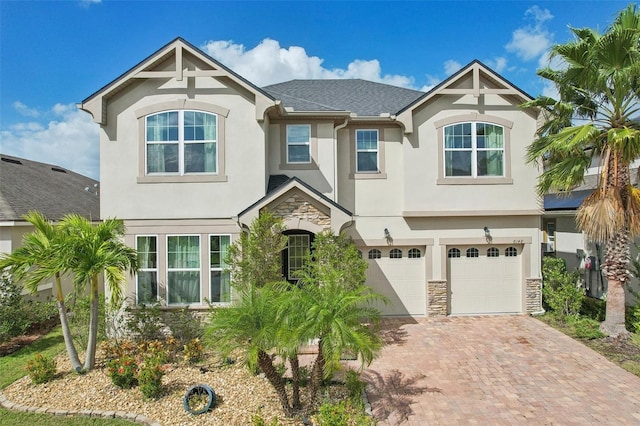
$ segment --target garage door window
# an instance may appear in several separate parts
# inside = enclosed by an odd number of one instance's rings
[[[448,258],[459,258],[461,254],[459,249],[455,248],[452,248],[448,250]]]
[[[381,258],[381,254],[380,250],[376,249],[371,249],[368,253],[368,258],[371,259],[379,259]]]
[[[517,256],[517,249],[514,247],[508,247],[505,251],[505,256],[509,257],[513,257]]]
[[[499,257],[500,253],[499,254],[499,249],[495,247],[492,247],[487,250],[487,257]]]
[[[408,257],[412,259],[420,258],[421,257],[421,253],[420,249],[416,248],[413,248],[408,251]]]
[[[402,250],[398,249],[392,249],[390,252],[390,256],[388,256],[392,259],[398,259],[402,258],[403,255]]]
[[[468,248],[466,252],[466,257],[469,258],[478,258],[479,256],[479,252],[477,248]]]

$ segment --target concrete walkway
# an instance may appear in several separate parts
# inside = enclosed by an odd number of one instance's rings
[[[523,316],[486,316],[482,317],[455,317],[436,319],[385,319],[383,325],[387,344],[380,357],[362,374],[368,383],[367,393],[379,425],[517,425],[524,424],[547,425],[640,425],[640,378],[613,364],[597,353],[534,318]]]

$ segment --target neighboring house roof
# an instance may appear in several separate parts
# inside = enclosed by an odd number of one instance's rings
[[[328,79],[324,80],[294,80],[267,86],[262,88],[274,98],[282,100],[283,107],[287,110],[300,111],[348,111],[359,116],[379,116],[383,114],[394,114],[424,95],[424,92],[394,86],[360,79]]]
[[[0,221],[17,221],[22,220],[22,216],[31,210],[37,210],[45,215],[49,220],[57,220],[69,213],[76,213],[93,220],[99,220],[99,210],[98,181],[57,166],[0,154]]]
[[[580,190],[563,193],[548,194],[544,196],[544,210],[547,211],[570,210],[575,210],[579,207],[586,197],[592,193],[595,189],[588,189],[586,190]]]

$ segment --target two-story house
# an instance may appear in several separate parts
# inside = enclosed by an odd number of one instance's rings
[[[361,80],[296,80],[259,88],[179,37],[165,46],[80,103],[100,126],[101,216],[123,218],[127,227],[126,242],[140,251],[140,271],[129,283],[128,293],[139,303],[162,298],[171,306],[188,304],[192,307],[228,303],[233,296],[223,260],[228,247],[264,208],[285,219],[289,244],[282,257],[284,275],[291,280],[317,233],[327,230],[350,235],[369,264],[366,283],[392,301],[382,308],[385,314],[419,316],[533,312],[541,310],[540,281],[540,203],[535,191],[538,169],[525,163],[525,149],[535,136],[537,112],[517,106],[531,97],[476,60],[427,93]]]

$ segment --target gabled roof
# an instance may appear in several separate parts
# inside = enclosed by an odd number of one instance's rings
[[[349,112],[361,116],[379,116],[383,114],[393,115],[424,95],[424,92],[394,86],[360,79],[328,79],[324,80],[296,80],[270,85],[262,88],[274,98],[282,100],[283,107],[288,111],[324,111]]]
[[[413,124],[412,115],[413,111],[425,104],[435,97],[441,95],[472,95],[476,97],[486,94],[492,94],[502,96],[511,99],[514,104],[520,104],[526,101],[534,100],[531,96],[498,74],[478,60],[474,60],[413,102],[405,106],[402,110],[398,112],[398,120],[405,126],[405,132],[410,133],[413,131]],[[459,83],[471,76],[472,87],[460,87]]]
[[[197,77],[228,78],[256,96],[256,103],[260,112],[267,106],[272,106],[276,104],[275,99],[261,89],[228,68],[182,38],[178,37],[152,54],[136,65],[82,101],[78,107],[92,114],[94,121],[100,124],[106,124],[106,101],[112,96],[133,82],[142,79],[156,78],[165,79],[175,78],[179,81],[188,77]],[[203,65],[201,69],[189,70],[183,68],[183,61],[184,55],[190,55],[198,59]],[[175,65],[173,70],[156,69],[158,65],[163,63],[169,58],[173,58]]]
[[[0,221],[22,221],[22,216],[31,210],[38,210],[51,220],[57,220],[69,213],[76,213],[92,220],[99,220],[99,210],[98,181],[54,165],[42,163],[11,156],[0,154],[0,217]]]

